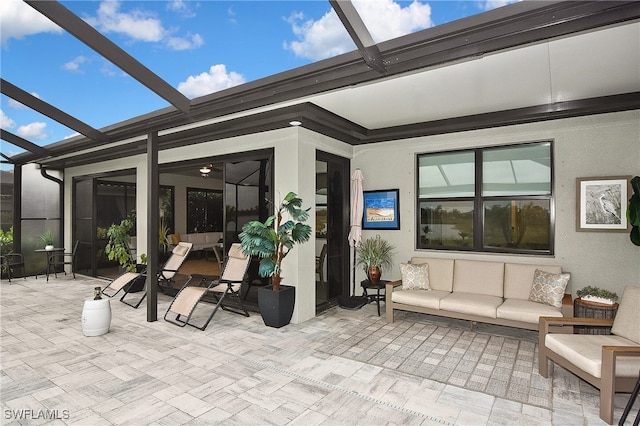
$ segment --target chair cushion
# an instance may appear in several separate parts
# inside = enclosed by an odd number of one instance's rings
[[[570,274],[566,273],[556,274],[536,269],[529,297],[529,301],[547,304],[558,308],[562,307],[562,300],[564,296],[565,290],[570,278]]]
[[[640,344],[640,287],[629,285],[625,287],[614,321],[611,332],[616,335],[621,336]]]
[[[530,294],[536,268],[551,273],[562,273],[562,267],[553,265],[539,265],[529,264],[505,263],[504,282],[504,298],[509,299],[515,298],[527,301]]]
[[[496,318],[496,312],[498,307],[503,303],[503,299],[501,297],[471,293],[454,292],[440,300],[440,309],[461,313],[470,314],[492,318]]]
[[[431,289],[451,292],[453,287],[453,277],[454,259],[445,259],[421,257],[412,257],[410,264],[422,264],[427,263],[429,266],[429,285]]]
[[[497,312],[497,318],[526,322],[528,323],[537,324],[540,316],[551,317],[563,317],[561,309],[545,304],[538,303],[520,299],[507,299],[503,304],[498,307]]]
[[[401,263],[400,268],[402,280],[402,288],[405,290],[417,289],[430,290],[428,270],[429,265],[425,263],[426,264],[415,265],[411,264]]]
[[[391,298],[394,303],[407,304],[407,305],[424,307],[434,309],[439,309],[440,305],[440,300],[450,294],[449,292],[438,290],[431,290],[427,291],[423,290],[396,290],[391,294]]]
[[[564,334],[558,333],[556,334],[547,334],[545,340],[545,346],[552,351],[569,361],[582,370],[598,378],[601,378],[602,356],[602,346],[635,346],[635,343],[620,336],[610,335],[598,335]],[[617,358],[616,363],[616,377],[632,377],[637,378],[640,367],[640,357],[632,357],[622,356]]]
[[[463,260],[455,259],[453,288],[454,292],[473,293],[483,295],[494,296],[502,298],[503,294],[504,270],[504,263],[500,262],[485,261]]]

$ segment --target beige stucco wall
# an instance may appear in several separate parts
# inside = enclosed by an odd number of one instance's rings
[[[395,264],[405,261],[412,256],[425,255],[531,263],[543,262],[560,265],[572,274],[571,292],[588,285],[597,285],[621,294],[626,284],[640,285],[640,248],[632,244],[627,233],[577,232],[575,227],[576,213],[576,177],[640,175],[640,111],[600,115],[421,138],[354,147],[353,168],[360,167],[365,177],[364,190],[399,188],[401,229],[397,231],[363,231],[364,238],[379,234],[396,246]],[[519,143],[547,139],[554,139],[556,220],[555,255],[550,257],[487,255],[420,250],[415,250],[416,217],[415,210],[416,154],[420,153],[492,145]],[[399,270],[385,272],[385,278],[400,278]]]
[[[315,152],[320,150],[352,159],[352,169],[361,168],[365,177],[364,190],[399,188],[401,229],[397,231],[363,231],[364,238],[379,234],[396,246],[395,263],[403,262],[415,255],[425,255],[520,262],[557,264],[572,273],[571,289],[573,293],[586,285],[596,285],[621,293],[626,284],[640,285],[640,248],[632,245],[626,233],[575,232],[576,202],[575,185],[576,177],[633,175],[640,175],[640,112],[633,111],[444,135],[352,147],[346,144],[301,128],[290,128],[159,152],[159,163],[275,147],[275,199],[281,198],[289,191],[296,191],[309,207],[315,198]],[[415,157],[417,153],[545,140],[554,139],[556,215],[555,256],[544,257],[425,251],[415,249]],[[315,282],[315,244],[306,244],[296,248],[286,259],[283,267],[285,280],[297,287],[297,301],[292,322],[299,323],[315,316],[315,288],[308,284]],[[71,168],[65,171],[65,208],[66,226],[65,245],[71,245],[71,183],[74,176],[131,168],[137,168],[138,216],[146,215],[146,157],[142,155],[94,165]],[[386,279],[399,278],[399,271],[395,268],[383,274]],[[139,253],[146,252],[146,240],[142,237],[138,238]],[[137,230],[139,237],[146,234],[141,224]],[[356,280],[364,279],[362,272],[357,270]],[[315,227],[315,216],[311,215],[309,224]]]

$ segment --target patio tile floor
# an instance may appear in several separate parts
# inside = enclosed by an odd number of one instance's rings
[[[171,298],[159,294],[158,322],[147,322],[145,305],[134,309],[115,300],[111,300],[112,318],[110,333],[96,337],[85,337],[82,333],[81,316],[84,300],[92,296],[92,289],[105,281],[84,277],[60,276],[47,282],[43,279],[3,281],[0,286],[1,329],[0,380],[2,425],[54,424],[85,425],[207,425],[219,423],[245,425],[249,424],[346,425],[350,424],[465,425],[491,424],[562,425],[604,425],[598,416],[598,392],[557,365],[553,367],[552,409],[525,404],[435,381],[394,368],[394,357],[367,364],[375,343],[365,348],[352,347],[349,358],[322,351],[328,335],[353,328],[353,323],[368,318],[373,322],[379,320],[374,303],[355,311],[333,308],[311,320],[277,329],[266,327],[257,313],[247,318],[223,311],[218,312],[206,331],[177,327],[161,320]],[[629,396],[621,393],[616,399],[616,423]],[[379,348],[389,346],[389,335],[381,335]]]

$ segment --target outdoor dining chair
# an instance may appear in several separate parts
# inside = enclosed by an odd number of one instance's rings
[[[57,274],[58,268],[61,268],[65,275],[66,275],[65,265],[70,265],[74,280],[76,277],[75,275],[76,255],[79,244],[79,240],[76,240],[74,247],[72,252],[55,251],[55,250],[50,253],[48,259],[47,270],[46,277],[48,282],[51,269],[57,279]]]
[[[19,253],[9,253],[0,256],[0,264],[3,273],[5,273],[8,279],[9,283],[11,283],[11,279],[16,269],[22,269],[22,277],[26,278],[24,259],[23,255]]]

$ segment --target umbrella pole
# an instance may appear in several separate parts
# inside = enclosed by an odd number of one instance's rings
[[[356,248],[354,245],[353,252],[353,256],[352,281],[352,295],[355,296],[355,287],[356,289],[355,283],[356,279],[355,277],[356,257]]]

